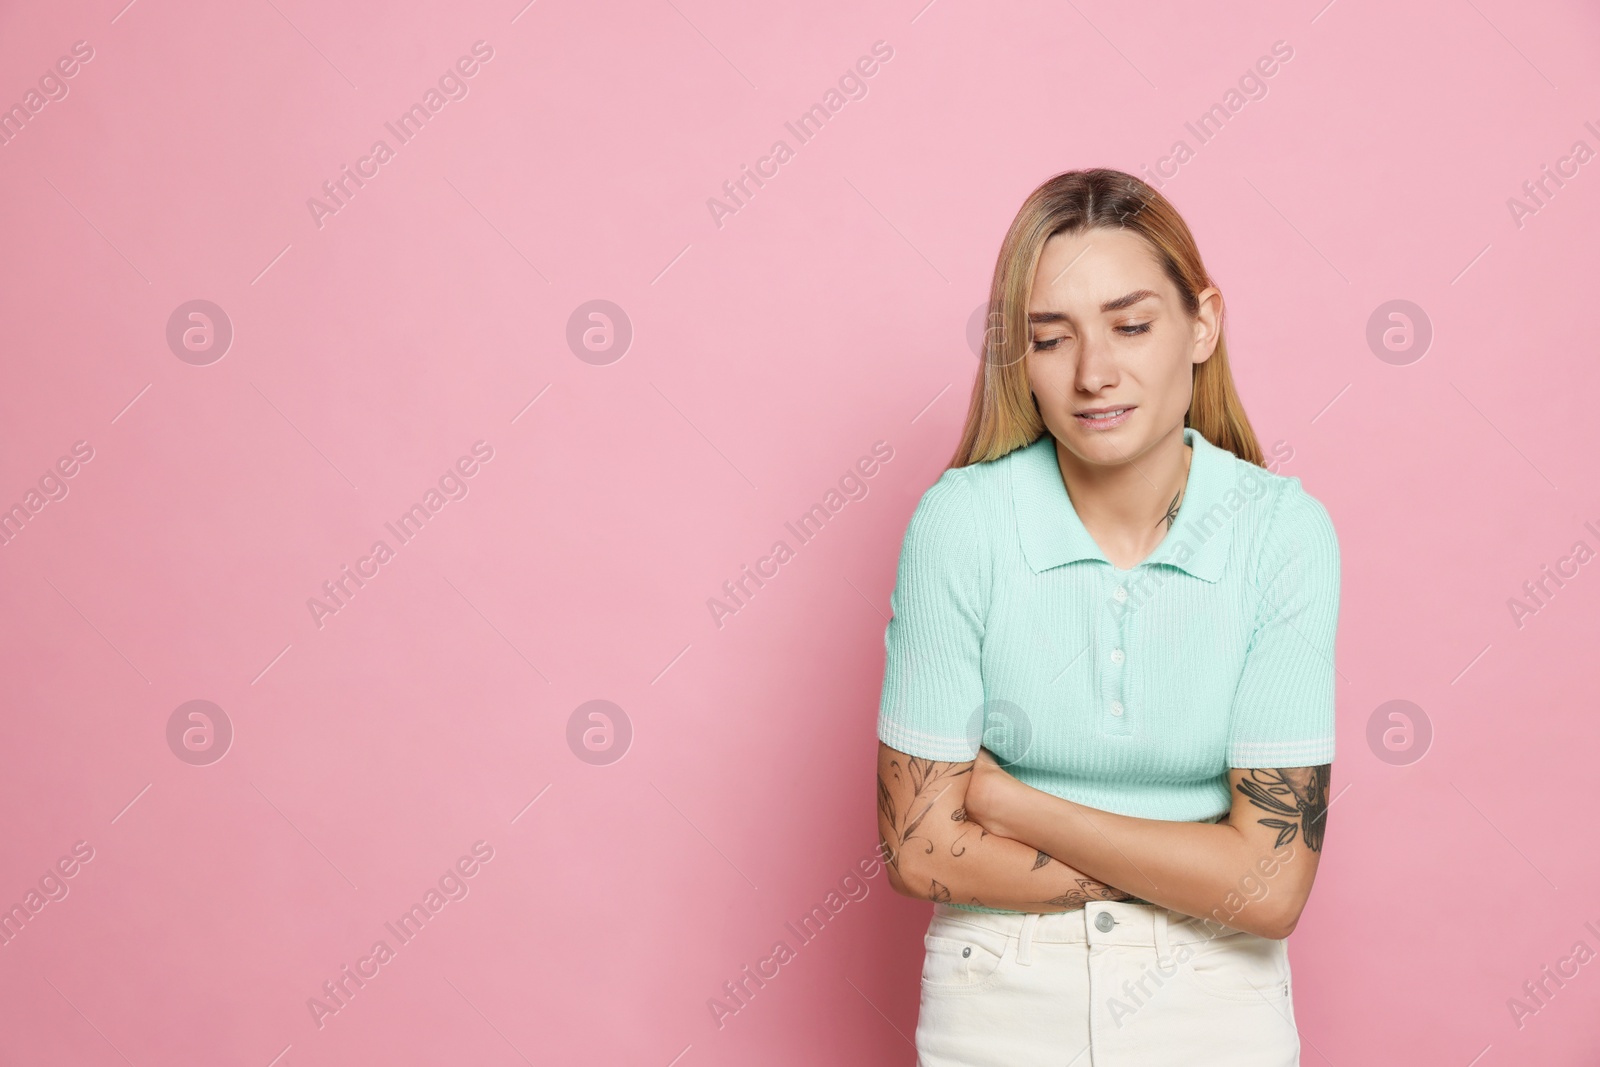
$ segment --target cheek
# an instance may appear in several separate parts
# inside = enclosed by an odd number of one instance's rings
[[[1048,353],[1030,353],[1027,359],[1027,379],[1031,390],[1044,402],[1062,392],[1064,385],[1071,383],[1072,369],[1067,356]]]
[[[1031,356],[1027,357],[1026,372],[1026,380],[1029,390],[1037,397],[1046,395],[1046,389],[1038,360]]]
[[[1149,352],[1147,360],[1139,360],[1143,368],[1136,372],[1142,383],[1153,395],[1147,397],[1147,402],[1153,403],[1170,401],[1173,405],[1182,406],[1189,392],[1195,365],[1189,361],[1187,346],[1163,345],[1162,350]]]

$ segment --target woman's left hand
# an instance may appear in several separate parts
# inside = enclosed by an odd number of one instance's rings
[[[1018,784],[1016,779],[998,763],[987,749],[981,747],[972,768],[964,805],[966,816],[991,832],[1005,836],[1002,826],[1004,802],[1008,790]]]

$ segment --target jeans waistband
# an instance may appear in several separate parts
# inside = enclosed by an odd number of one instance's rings
[[[1155,947],[1160,958],[1169,956],[1169,945],[1195,943],[1240,934],[1237,930],[1203,917],[1194,917],[1157,905],[1115,901],[1092,901],[1081,909],[1057,913],[977,912],[936,902],[933,911],[937,918],[970,924],[1019,938],[1019,962],[1029,962],[1034,943],[1080,943]]]

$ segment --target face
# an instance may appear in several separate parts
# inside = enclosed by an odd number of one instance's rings
[[[1032,340],[1025,362],[1028,378],[1046,426],[1063,446],[1087,464],[1110,466],[1133,461],[1171,434],[1180,434],[1191,399],[1193,366],[1209,358],[1217,343],[1221,293],[1212,287],[1199,294],[1199,313],[1191,319],[1148,242],[1133,230],[1095,228],[1072,234],[1057,234],[1046,241],[1034,279],[1028,309]],[[1089,413],[1119,410],[1122,414],[1090,419]]]

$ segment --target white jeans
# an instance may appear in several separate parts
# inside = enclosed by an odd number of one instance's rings
[[[919,1067],[1206,1067],[1297,1067],[1300,1045],[1294,1018],[1287,941],[1270,939],[1152,905],[1094,901],[1082,910],[1048,914],[982,914],[937,904],[927,932],[916,1043]]]

